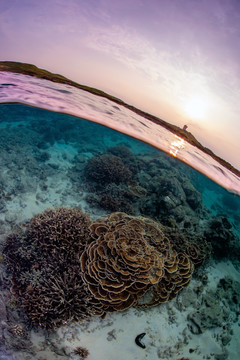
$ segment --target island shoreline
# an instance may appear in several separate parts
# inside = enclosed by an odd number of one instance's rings
[[[91,87],[84,85],[79,84],[61,75],[52,73],[46,70],[39,68],[32,64],[10,61],[0,61],[0,71],[3,71],[15,73],[20,73],[24,75],[27,75],[63,84],[69,85],[74,87],[108,99],[132,111],[148,120],[160,125],[183,139],[192,145],[196,147],[202,151],[210,156],[220,164],[229,170],[233,173],[240,178],[240,171],[233,166],[228,162],[218,156],[209,149],[201,144],[190,132],[175,125],[169,123],[157,117],[137,108],[134,106],[126,103],[120,99],[109,94],[101,90]]]

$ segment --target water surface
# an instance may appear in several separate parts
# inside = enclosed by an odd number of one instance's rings
[[[237,360],[239,350],[240,256],[240,197],[226,190],[239,191],[239,179],[210,157],[163,128],[108,100],[72,87],[17,74],[1,73],[0,138],[0,234],[1,254],[0,272],[1,359],[79,359],[85,357],[90,360],[113,359],[165,359],[169,360],[188,359],[222,359]],[[186,271],[182,269],[177,281],[173,276],[179,272],[182,252],[192,266],[192,272],[186,287],[154,307],[131,306],[123,311],[106,312],[105,317],[97,316],[85,316],[79,310],[78,287],[84,277],[78,261],[78,246],[71,247],[77,235],[69,230],[72,237],[69,253],[59,246],[52,247],[55,240],[61,244],[64,225],[71,223],[72,216],[65,216],[61,227],[55,215],[58,208],[65,214],[66,209],[76,209],[89,217],[92,224],[105,223],[107,214],[123,213],[130,219],[144,223],[145,240],[149,242],[150,252],[159,247],[156,243],[156,234],[160,228],[170,243],[171,260],[165,261],[164,274],[160,275],[159,282],[166,275],[177,283]],[[157,275],[153,270],[149,287],[150,292]],[[136,336],[146,333],[141,339],[142,347],[135,343]],[[97,230],[101,237],[105,236],[106,224]],[[30,222],[35,220],[36,232],[30,232]],[[130,257],[142,246],[140,241],[138,249],[131,247]],[[149,302],[148,293],[140,300],[145,304]],[[155,229],[153,233],[146,233],[149,224]],[[56,226],[56,231],[51,232],[52,221]],[[122,222],[118,222],[118,229],[122,229]],[[142,230],[136,230],[139,237]],[[135,267],[141,262],[139,257]]]

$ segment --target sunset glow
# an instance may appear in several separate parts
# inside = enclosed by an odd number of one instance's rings
[[[203,119],[207,117],[207,112],[208,106],[206,101],[204,98],[195,96],[197,97],[193,97],[188,100],[185,106],[185,109],[186,115],[193,119],[197,119],[199,120]]]
[[[175,139],[177,140],[172,141],[169,152],[172,156],[177,157],[177,153],[180,152],[178,151],[184,148],[185,141],[181,138],[179,136],[175,135]]]
[[[63,0],[21,1],[9,0],[0,2],[0,60],[25,62],[64,76],[81,84],[100,89],[126,102],[181,128],[187,123],[188,130],[204,145],[240,169],[239,120],[240,88],[240,47],[238,46],[240,35],[240,1],[204,0],[200,1],[190,0],[154,0],[150,1],[134,0],[94,0],[90,1],[78,0]]]

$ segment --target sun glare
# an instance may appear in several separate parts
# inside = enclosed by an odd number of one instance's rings
[[[179,150],[183,149],[185,145],[185,141],[181,138],[179,136],[175,135],[175,140],[171,142],[169,153],[175,157],[176,157]]]
[[[188,116],[194,119],[204,119],[206,116],[207,108],[208,108],[206,100],[200,97],[192,97],[186,102],[185,107],[185,111]]]

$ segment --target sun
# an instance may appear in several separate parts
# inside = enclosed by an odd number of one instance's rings
[[[207,102],[203,97],[197,96],[195,97],[193,97],[189,98],[185,105],[185,112],[190,118],[195,119],[204,119],[206,116],[208,106]]]

